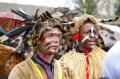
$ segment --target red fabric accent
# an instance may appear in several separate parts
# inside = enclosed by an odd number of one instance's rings
[[[88,53],[88,49],[85,50],[86,62],[86,79],[89,79],[89,66]]]
[[[79,31],[78,33],[77,31],[73,37],[74,40],[79,40],[80,39],[79,35]]]

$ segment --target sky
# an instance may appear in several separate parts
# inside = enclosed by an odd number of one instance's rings
[[[14,3],[20,4],[24,4],[28,5],[26,4],[33,5],[40,5],[38,6],[42,5],[40,6],[54,7],[68,7],[72,9],[73,9],[74,5],[73,6],[72,0],[0,0],[0,2]]]

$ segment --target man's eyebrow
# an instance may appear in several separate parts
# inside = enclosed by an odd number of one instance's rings
[[[48,33],[51,34],[63,34],[60,32],[50,32],[52,33]]]

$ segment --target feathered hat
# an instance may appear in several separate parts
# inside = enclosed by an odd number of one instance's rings
[[[94,23],[96,28],[99,29],[99,21],[92,15],[86,14],[84,14],[79,17],[75,17],[74,22],[73,20],[74,24],[74,31],[77,31],[78,32],[80,27],[83,26],[84,23],[88,20],[89,20]]]

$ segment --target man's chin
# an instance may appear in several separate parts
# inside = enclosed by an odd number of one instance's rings
[[[92,49],[97,46],[95,45],[89,45],[89,48]]]
[[[48,50],[49,54],[54,54],[58,51],[54,50],[50,50],[49,52]]]

